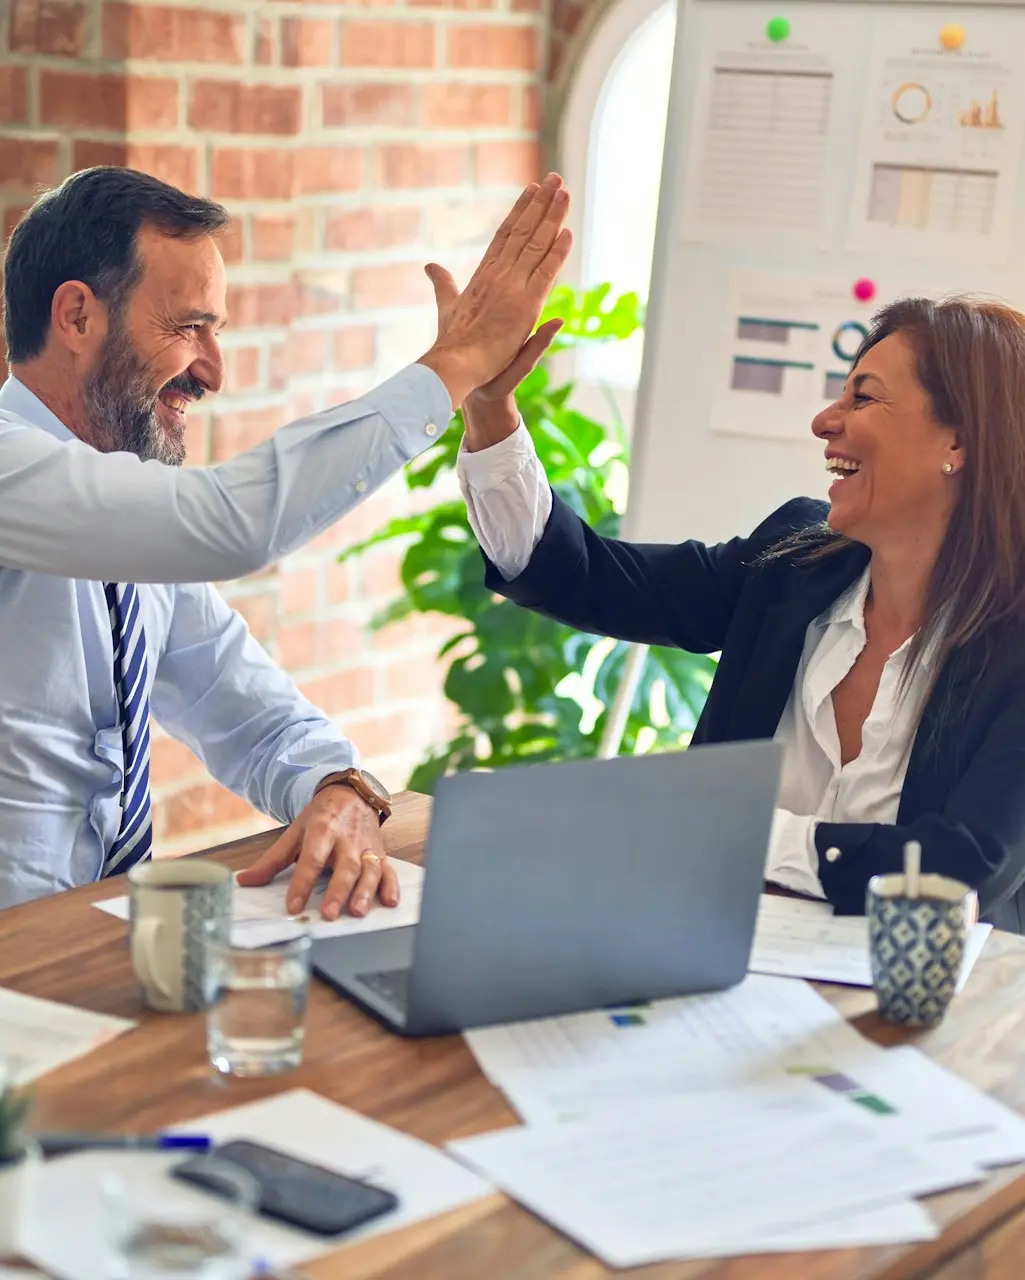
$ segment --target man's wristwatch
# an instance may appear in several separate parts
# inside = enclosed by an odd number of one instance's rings
[[[376,777],[365,770],[353,766],[345,770],[330,775],[324,779],[317,788],[317,792],[329,785],[348,785],[359,795],[361,799],[377,812],[381,825],[392,813],[392,798],[390,793]]]

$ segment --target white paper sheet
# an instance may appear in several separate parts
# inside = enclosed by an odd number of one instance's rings
[[[749,437],[809,441],[811,418],[841,395],[851,361],[878,308],[896,296],[885,279],[875,276],[876,292],[870,300],[860,301],[852,295],[853,276],[735,269],[729,272],[727,309],[711,410],[711,427],[716,432]],[[822,493],[824,497],[827,475],[822,470]]]
[[[287,933],[295,922],[306,924],[312,936],[318,938],[363,933],[418,924],[424,872],[419,865],[397,858],[391,860],[399,881],[400,901],[397,907],[388,909],[377,902],[365,917],[359,918],[344,914],[337,921],[325,921],[319,913],[326,883],[326,879],[315,889],[305,910],[294,917],[288,914],[285,905],[290,873],[283,873],[269,885],[261,887],[234,886],[232,939],[235,944],[256,946],[272,942]],[[95,903],[95,907],[123,920],[129,920],[129,898],[123,896]]]
[[[728,1082],[759,1078],[788,1066],[814,1063],[835,1046],[867,1044],[828,1002],[804,982],[750,974],[742,983],[725,991],[521,1022],[469,1031],[464,1036],[486,1076],[502,1088],[513,1070],[619,1068],[643,1074],[668,1061],[683,1087],[719,1088]]]
[[[1011,235],[1023,133],[1023,98],[1020,69],[1025,61],[1025,20],[1016,8],[999,12],[974,9],[964,24],[965,43],[952,51],[940,46],[939,31],[954,15],[925,5],[884,8],[873,14],[874,40],[864,78],[866,93],[847,241],[848,249],[991,263],[1006,262]]]
[[[261,1219],[255,1219],[245,1238],[252,1259],[262,1258],[278,1266],[293,1265],[331,1251],[346,1243],[398,1228],[469,1203],[490,1193],[491,1188],[481,1179],[433,1147],[366,1118],[302,1088],[189,1122],[182,1130],[209,1133],[218,1142],[241,1138],[264,1143],[346,1174],[360,1176],[394,1191],[400,1198],[400,1208],[339,1240],[324,1239]],[[26,1230],[23,1247],[26,1257],[61,1280],[108,1280],[99,1187],[103,1175],[113,1172],[130,1179],[134,1187],[153,1187],[162,1198],[192,1201],[204,1194],[167,1176],[168,1168],[181,1160],[182,1154],[95,1151],[75,1154],[45,1162],[34,1214]]]
[[[803,11],[787,42],[773,43],[765,34],[765,12],[748,6],[720,4],[695,12],[696,78],[693,99],[684,105],[687,123],[687,161],[681,177],[681,231],[683,239],[703,243],[778,244],[781,236],[801,237],[802,247],[824,243],[830,181],[829,172],[835,101],[849,67],[847,52],[859,18],[838,8],[827,12]]]
[[[661,1100],[658,1106],[621,1113],[611,1110],[580,1121],[504,1131],[451,1143],[451,1150],[524,1204],[613,1266],[631,1266],[664,1259],[757,1252],[764,1241],[777,1250],[800,1240],[804,1228],[822,1228],[813,1247],[821,1247],[829,1220],[858,1209],[890,1205],[965,1181],[963,1171],[897,1143],[885,1143],[871,1125],[804,1083],[775,1081],[772,1085]],[[743,1225],[738,1227],[737,1204],[744,1204]]]
[[[749,968],[752,972],[804,978],[857,986],[872,986],[867,921],[863,916],[835,917],[829,904],[772,895],[762,895]],[[968,939],[958,989],[962,989],[992,930],[991,924],[977,924]]]
[[[100,1046],[137,1025],[133,1020],[98,1013],[0,988],[0,1078],[22,1085]]]

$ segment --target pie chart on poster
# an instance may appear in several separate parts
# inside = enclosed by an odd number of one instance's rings
[[[928,90],[921,83],[907,82],[900,85],[893,93],[891,99],[891,107],[894,115],[901,123],[912,125],[924,121],[931,111],[932,100]]]

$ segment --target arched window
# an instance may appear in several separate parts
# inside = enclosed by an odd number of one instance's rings
[[[668,101],[676,9],[668,0],[614,0],[598,23],[575,69],[563,106],[558,133],[559,162],[571,191],[577,193],[572,222],[577,242],[568,277],[584,287],[608,280],[616,294],[633,289],[644,299],[648,291]],[[580,351],[576,374],[582,383],[612,390],[627,423],[632,418],[633,396],[640,375],[642,340],[639,334],[634,340]]]

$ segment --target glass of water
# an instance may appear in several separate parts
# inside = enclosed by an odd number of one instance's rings
[[[283,925],[278,940],[261,946],[226,945],[210,937],[209,1000],[207,1011],[207,1043],[210,1062],[221,1073],[239,1076],[260,1076],[273,1074],[298,1066],[303,1057],[304,1021],[310,982],[312,940],[307,929],[298,925]]]
[[[254,1178],[240,1167],[211,1155],[198,1159],[217,1187],[216,1193],[186,1186],[162,1171],[130,1178],[112,1174],[104,1177],[101,1188],[108,1245],[112,1252],[110,1275],[122,1280],[246,1280],[251,1270],[245,1247],[247,1224],[260,1206],[260,1189]]]

